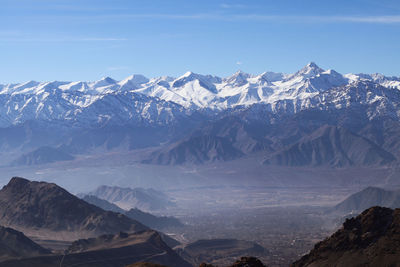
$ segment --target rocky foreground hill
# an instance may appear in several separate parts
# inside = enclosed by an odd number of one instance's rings
[[[291,265],[293,267],[334,266],[338,267],[357,266],[399,266],[400,262],[400,209],[394,209],[379,207],[373,207],[366,210],[356,217],[346,220],[342,228],[323,241],[316,244],[314,248],[306,255]]]
[[[74,196],[55,184],[40,182],[32,182],[22,178],[14,177],[0,192],[0,224],[7,226],[13,225],[19,230],[24,229],[26,234],[0,225],[0,267],[19,266],[73,266],[77,265],[86,267],[102,266],[119,267],[141,262],[139,266],[147,266],[145,262],[167,266],[196,266],[203,262],[213,262],[214,257],[223,255],[230,259],[248,255],[254,255],[265,252],[262,247],[252,242],[226,239],[200,240],[190,244],[177,247],[173,250],[163,235],[119,213],[105,211]],[[316,244],[310,252],[291,265],[292,267],[317,266],[399,266],[400,258],[400,209],[393,209],[375,206],[366,210],[356,217],[346,220],[342,228],[326,239]],[[369,188],[343,202],[358,208],[369,203],[363,196],[366,192],[376,200],[380,200],[391,205],[397,201],[397,192],[387,191],[375,188]],[[71,239],[77,236],[81,237],[72,243],[64,253],[49,250],[32,241],[28,236],[46,236],[45,232],[55,240],[67,236]],[[230,266],[237,267],[264,267],[263,263],[253,257],[243,257]],[[212,265],[204,263],[204,267],[211,267]],[[87,239],[87,235],[94,236]],[[121,231],[128,228],[127,232]]]
[[[43,267],[52,266],[102,266],[119,267],[141,261],[147,261],[166,265],[187,267],[192,266],[170,248],[180,243],[165,235],[150,229],[146,226],[122,214],[104,210],[76,197],[57,185],[51,183],[30,181],[24,178],[14,177],[0,192],[0,225],[11,226],[23,232],[0,226],[0,266],[39,266]],[[37,242],[44,241],[74,241],[64,252],[56,250],[51,251],[34,242],[30,237],[34,237]]]
[[[51,253],[49,250],[42,247],[31,240],[22,233],[13,229],[0,226],[0,262],[6,260],[17,258],[31,257],[49,254]]]
[[[190,267],[192,266],[182,259],[170,248],[163,242],[161,236],[155,231],[148,230],[130,234],[126,233],[121,233],[114,235],[103,235],[96,238],[78,240],[71,245],[64,255],[52,255],[10,260],[1,262],[0,267],[28,267],[37,266],[43,267],[66,266],[97,267],[99,266],[110,267],[120,267],[128,265],[132,263],[149,261],[149,262],[161,264],[169,266]]]
[[[84,237],[93,237],[101,234],[116,233],[120,231],[134,232],[148,229],[149,228],[121,214],[103,210],[80,199],[55,184],[43,182],[30,181],[24,178],[14,177],[0,191],[0,225],[12,227],[23,232],[28,235],[61,240],[73,240]]]

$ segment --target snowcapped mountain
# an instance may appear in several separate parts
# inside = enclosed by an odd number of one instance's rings
[[[341,160],[346,156],[336,147],[335,138],[324,138],[337,135],[325,135],[314,140],[311,135],[321,127],[340,127],[351,133],[344,135],[343,140],[355,140],[352,136],[359,136],[372,143],[371,148],[377,147],[400,159],[400,78],[374,74],[341,74],[333,70],[325,70],[311,62],[298,71],[292,74],[270,72],[254,75],[239,71],[228,77],[219,77],[188,72],[177,78],[167,76],[150,78],[135,74],[119,81],[106,77],[96,81],[78,81],[70,82],[60,81],[42,82],[30,81],[18,84],[0,85],[0,159],[7,164],[11,164],[19,157],[47,147],[73,155],[111,151],[115,152],[146,148],[155,149],[153,153],[142,155],[144,162],[160,164],[194,164],[235,159],[254,154],[273,154],[290,160],[297,155],[307,155],[311,151],[323,150],[329,154],[322,155],[327,159]],[[357,155],[367,158],[369,153],[362,145],[351,150]],[[378,160],[372,166],[380,166],[380,157],[374,157]],[[358,166],[353,159],[346,166]],[[10,150],[16,155],[10,159]],[[281,161],[271,158],[273,164]]]
[[[76,124],[102,124],[111,121],[115,124],[137,123],[144,124],[164,124],[172,122],[177,117],[190,115],[190,111],[177,104],[130,91],[120,90],[117,83],[110,83],[110,80],[103,79],[94,83],[82,83],[84,82],[66,84],[57,82],[47,83],[40,83],[33,87],[21,86],[5,87],[0,96],[0,127],[6,127],[32,120],[49,121],[67,121]]]
[[[178,78],[162,77],[149,79],[141,75],[136,74],[119,81],[106,77],[94,82],[63,82],[59,81],[47,82],[30,81],[18,84],[0,85],[0,127],[6,127],[32,120],[39,120],[43,121],[58,120],[76,123],[92,124],[110,122],[117,124],[132,123],[168,124],[180,117],[190,116],[193,112],[209,110],[218,111],[255,104],[267,104],[272,112],[295,112],[309,108],[328,106],[338,108],[347,107],[360,101],[371,104],[376,108],[371,114],[377,112],[381,106],[391,107],[392,112],[398,116],[397,103],[392,103],[391,96],[397,100],[396,92],[400,92],[400,77],[389,77],[379,74],[349,74],[343,75],[333,70],[325,70],[310,62],[300,70],[292,74],[265,72],[259,75],[252,75],[239,71],[230,77],[222,78],[210,75],[204,75],[188,72]],[[359,94],[359,99],[354,95],[355,91]],[[334,88],[342,88],[333,91]]]

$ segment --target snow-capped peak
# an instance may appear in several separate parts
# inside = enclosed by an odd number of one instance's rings
[[[189,71],[185,72],[182,76],[181,75],[178,79],[189,77],[196,75],[195,73],[191,71]]]
[[[118,83],[117,82],[117,81],[109,77],[104,77],[98,81],[94,82],[92,86],[94,88],[102,87],[107,86],[114,84]]]
[[[257,79],[261,80],[259,81],[271,82],[275,82],[281,80],[283,80],[285,75],[281,73],[269,72],[265,72],[257,76]]]
[[[325,71],[316,64],[314,62],[310,62],[295,74],[297,76],[302,76],[307,78],[309,77],[313,77],[324,72]]]
[[[233,75],[226,78],[226,80],[228,80],[238,78],[242,78],[246,79],[250,77],[251,77],[251,75],[242,71],[243,70],[240,70],[236,71]]]
[[[132,75],[119,82],[118,85],[121,87],[118,89],[123,90],[131,90],[140,88],[141,85],[149,82],[149,79],[142,75],[138,74],[133,74],[135,75]]]
[[[196,82],[200,85],[199,86],[204,88],[215,93],[216,93],[214,83],[215,83],[219,80],[215,77],[210,75],[203,75],[191,72],[186,72],[185,74],[177,79],[172,83],[172,87],[177,88],[183,87],[187,84],[192,82]]]
[[[140,74],[135,74],[131,75],[120,82],[118,83],[121,84],[125,84],[129,82],[133,84],[139,85],[142,84],[149,82],[149,79],[146,77]]]
[[[229,84],[236,86],[242,86],[247,83],[248,83],[247,79],[251,77],[251,75],[240,70],[239,70],[231,76],[226,78],[225,81]]]

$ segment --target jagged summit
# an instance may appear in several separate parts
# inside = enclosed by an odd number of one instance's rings
[[[118,81],[119,89],[120,90],[125,90],[127,91],[140,88],[141,86],[142,85],[150,81],[149,80],[149,79],[142,75],[138,74],[133,74],[135,75],[132,75],[119,82]]]
[[[128,82],[139,85],[142,84],[149,82],[149,79],[146,77],[140,74],[134,74],[129,76],[120,82],[120,84],[124,84]]]
[[[20,177],[12,177],[7,185],[6,185],[2,188],[5,189],[17,190],[26,185],[30,183],[31,181],[27,179]]]
[[[94,82],[93,84],[93,88],[103,87],[115,84],[117,83],[117,81],[109,77],[104,77],[98,81]]]
[[[186,72],[181,76],[177,79],[182,78],[189,77],[197,74],[191,71],[188,71]]]
[[[98,81],[102,81],[110,84],[112,83],[114,83],[117,81],[112,78],[107,76],[104,77],[103,77]]]
[[[227,78],[226,77],[226,82],[232,84],[236,86],[241,86],[249,82],[246,80],[251,77],[251,75],[240,70],[239,69],[236,73],[231,76]]]
[[[320,69],[318,65],[314,62],[310,61],[312,62],[310,62],[305,66],[309,68]]]
[[[257,77],[258,79],[269,82],[275,82],[281,80],[283,80],[285,76],[286,75],[282,73],[270,72],[264,72],[258,76]]]
[[[316,63],[312,62],[310,62],[295,74],[296,76],[301,75],[307,77],[311,77],[315,76],[324,72],[325,70],[319,67]]]

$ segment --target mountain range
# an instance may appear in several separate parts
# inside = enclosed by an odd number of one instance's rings
[[[10,158],[8,154],[0,154],[5,165],[23,165],[49,163],[48,157],[61,161],[82,155],[110,151],[127,151],[135,149],[152,148],[148,153],[142,153],[141,162],[149,164],[175,165],[182,164],[204,164],[217,161],[233,160],[258,153],[266,164],[294,166],[327,166],[335,168],[353,166],[387,166],[393,164],[400,155],[400,78],[374,74],[341,74],[333,70],[324,70],[312,62],[293,74],[267,72],[257,75],[248,74],[240,71],[229,77],[225,78],[188,72],[177,78],[168,77],[148,78],[141,75],[133,75],[120,81],[107,77],[95,82],[29,82],[18,84],[0,85],[0,113],[0,152],[12,151],[16,158]],[[353,146],[342,150],[349,141]],[[312,158],[304,157],[314,152]],[[318,150],[325,155],[314,154]]]
[[[110,119],[110,111],[121,111],[112,113],[120,120],[144,118],[150,122],[161,123],[168,122],[177,115],[183,113],[185,109],[215,109],[220,110],[240,106],[246,106],[258,103],[267,103],[273,106],[279,101],[289,100],[296,105],[306,99],[312,98],[329,89],[348,85],[364,81],[368,81],[390,89],[400,89],[400,77],[389,77],[379,74],[347,74],[343,75],[333,70],[324,70],[312,62],[295,73],[290,74],[267,72],[257,75],[250,74],[239,71],[229,77],[223,78],[211,75],[205,75],[189,72],[177,78],[165,76],[149,79],[141,75],[132,75],[120,81],[108,77],[92,82],[64,82],[60,81],[44,82],[29,81],[24,83],[0,85],[0,94],[6,116],[2,120],[2,126],[11,123],[26,121],[33,118],[58,120],[56,119],[76,120],[105,121]],[[379,101],[372,96],[371,101]],[[152,115],[158,111],[157,118]]]

